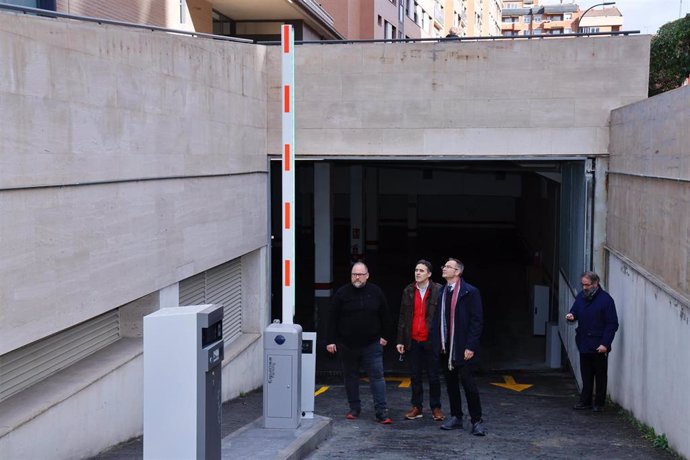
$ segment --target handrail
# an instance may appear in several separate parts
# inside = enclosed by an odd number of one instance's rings
[[[303,41],[295,41],[295,44],[320,44],[324,45],[335,44],[360,43],[421,43],[430,42],[434,43],[441,42],[464,41],[479,41],[541,39],[550,39],[568,37],[610,36],[627,36],[633,34],[639,34],[640,30],[633,30],[629,31],[593,32],[589,33],[551,34],[508,36],[485,36],[463,37],[416,38],[396,39],[375,39],[325,40],[317,41],[313,40]],[[267,45],[280,45],[281,41],[257,41],[256,44]]]
[[[253,44],[254,40],[203,33],[176,29],[172,29],[151,25],[133,23],[93,17],[68,14],[54,11],[15,5],[0,2],[0,9],[21,12],[28,14],[33,14],[44,17],[55,18],[63,18],[95,23],[120,26],[144,30],[163,32],[225,41]]]
[[[622,31],[558,34],[506,36],[483,36],[465,37],[431,38],[386,39],[316,40],[295,41],[295,44],[318,44],[323,45],[361,43],[415,43],[459,41],[478,41],[548,39],[571,37],[609,36],[627,36],[633,34],[640,34],[639,29],[629,31]],[[256,41],[248,39],[166,28],[152,25],[141,24],[84,16],[75,15],[40,9],[8,4],[0,2],[0,9],[10,10],[47,17],[63,18],[95,23],[121,26],[144,30],[157,31],[232,42],[267,45],[280,45],[281,41]]]

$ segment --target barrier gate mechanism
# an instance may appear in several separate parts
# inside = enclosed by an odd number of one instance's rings
[[[221,366],[224,355],[222,331],[223,307],[219,305],[199,305],[161,309],[144,317],[144,460],[165,459],[190,459],[221,460],[221,419],[222,407],[221,384]]]
[[[264,428],[298,428],[301,421],[301,379],[300,375],[301,365],[302,330],[301,326],[294,324],[273,323],[264,330],[264,376],[263,399]]]
[[[316,332],[303,332],[302,336],[301,359],[301,416],[305,419],[313,419],[314,415],[315,372],[316,368],[316,340],[317,336]]]

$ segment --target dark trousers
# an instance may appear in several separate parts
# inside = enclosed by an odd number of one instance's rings
[[[361,410],[361,402],[359,392],[359,373],[360,365],[363,367],[367,375],[374,402],[375,411],[376,415],[383,415],[387,413],[386,393],[383,364],[383,348],[378,341],[362,347],[348,347],[343,344],[338,344],[338,351],[341,356],[343,369],[345,387],[349,405],[351,410],[357,411]]]
[[[463,387],[467,401],[467,405],[472,424],[482,419],[482,411],[479,393],[474,379],[473,372],[474,365],[465,363],[451,370],[448,369],[448,355],[441,354],[441,364],[443,368],[446,381],[447,391],[450,405],[451,415],[462,419],[462,404],[460,390],[460,384]]]
[[[441,408],[440,389],[440,382],[439,361],[437,357],[433,352],[430,342],[419,342],[412,340],[410,348],[406,354],[410,368],[411,374],[411,384],[412,394],[411,401],[412,405],[422,410],[423,406],[423,373],[426,371],[429,383],[429,400],[431,409]]]
[[[606,399],[608,358],[608,353],[580,353],[580,369],[582,380],[582,391],[580,401],[582,404],[591,405],[592,401],[593,392],[596,382],[596,394],[594,400],[594,405],[604,407]]]

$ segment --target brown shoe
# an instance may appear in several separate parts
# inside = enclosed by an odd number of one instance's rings
[[[445,417],[440,408],[434,408],[432,411],[432,416],[434,421],[442,421],[446,418]]]
[[[405,414],[405,418],[409,420],[413,420],[415,419],[422,418],[423,417],[422,410],[415,406],[413,406],[411,410]]]

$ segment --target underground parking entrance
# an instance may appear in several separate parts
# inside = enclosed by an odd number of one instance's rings
[[[547,334],[558,320],[558,290],[570,286],[559,286],[559,272],[565,280],[576,280],[583,268],[591,263],[591,233],[593,186],[592,159],[582,158],[552,160],[534,159],[489,160],[436,160],[346,159],[296,162],[296,301],[294,322],[302,325],[304,331],[317,331],[317,373],[339,372],[339,361],[325,352],[325,335],[330,294],[349,280],[350,263],[363,259],[369,267],[371,282],[380,286],[387,296],[395,334],[402,290],[412,279],[416,260],[427,259],[434,265],[432,279],[442,283],[440,267],[449,257],[459,258],[465,265],[464,279],[481,289],[484,310],[481,368],[488,371],[507,369],[533,370],[547,368]],[[272,161],[270,170],[271,204],[271,310],[272,318],[281,318],[281,161]],[[393,346],[388,346],[384,363],[387,372],[406,371]],[[557,360],[564,363],[559,345]]]

